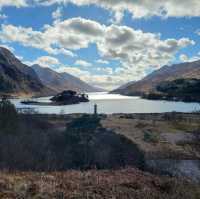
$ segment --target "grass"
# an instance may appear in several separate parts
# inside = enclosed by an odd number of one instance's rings
[[[158,143],[160,139],[159,138],[159,134],[151,131],[146,131],[148,130],[144,131],[144,136],[143,140],[146,142],[154,143]]]
[[[46,173],[19,172],[15,173],[0,173],[0,199],[14,199],[18,198],[35,199],[46,199],[50,198],[55,199],[65,198],[74,199],[128,199],[134,198],[139,199],[189,199],[198,199],[200,195],[200,187],[184,181],[180,181],[174,178],[163,177],[159,177],[146,173],[145,173],[133,168],[126,168],[128,169],[116,170],[105,170],[101,171],[93,170],[83,172],[77,171],[58,172]]]

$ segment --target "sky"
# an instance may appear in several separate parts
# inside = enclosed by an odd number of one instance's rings
[[[24,63],[30,66],[34,64],[39,64],[43,67],[49,67],[58,72],[67,72],[78,77],[92,85],[111,90],[120,86],[130,81],[136,81],[165,65],[169,65],[177,63],[194,61],[200,59],[200,0],[194,0],[108,0],[0,0],[0,46],[8,48]]]

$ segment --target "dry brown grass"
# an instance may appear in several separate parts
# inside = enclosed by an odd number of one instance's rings
[[[129,169],[117,170],[113,170],[101,171],[93,170],[85,172],[74,171],[47,173],[20,172],[12,173],[7,173],[5,172],[0,174],[0,199],[15,199],[17,198],[22,199],[65,199],[103,199],[127,199],[131,198],[146,199],[166,199],[170,198],[179,199],[198,199],[200,195],[200,189],[198,186],[172,178],[164,177],[158,177],[138,170],[133,168],[127,168]]]
[[[136,114],[122,115],[118,114],[110,116],[101,121],[104,128],[112,129],[114,132],[125,136],[129,139],[134,143],[136,143],[141,150],[144,151],[146,157],[152,158],[152,156],[159,159],[168,158],[181,159],[198,159],[200,152],[199,148],[193,146],[193,144],[189,147],[184,146],[179,144],[176,140],[177,138],[184,140],[186,135],[190,134],[191,135],[196,132],[200,133],[199,127],[200,121],[200,115],[193,113],[184,114],[180,113],[165,113],[161,114]],[[148,136],[148,139],[145,139],[147,134],[152,136]],[[193,150],[190,149],[192,146]]]

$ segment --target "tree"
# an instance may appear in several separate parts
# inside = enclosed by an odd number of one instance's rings
[[[5,97],[3,97],[0,102],[0,132],[7,133],[15,133],[17,131],[18,127],[18,114],[16,109],[14,105]]]
[[[84,115],[79,118],[77,118],[69,124],[66,130],[65,136],[66,138],[66,145],[71,146],[71,152],[73,159],[73,164],[74,164],[76,168],[85,168],[83,169],[89,168],[92,164],[94,157],[93,158],[94,153],[93,146],[94,146],[94,142],[96,135],[96,129],[101,126],[100,125],[100,118],[97,117],[92,115]]]

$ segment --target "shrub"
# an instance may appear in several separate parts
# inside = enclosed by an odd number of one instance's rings
[[[100,121],[100,117],[94,116],[85,115],[81,117],[74,120],[67,128],[65,134],[66,144],[70,152],[72,160],[72,164],[74,168],[86,169],[93,168],[103,169],[108,168],[115,168],[124,167],[129,165],[133,165],[137,167],[143,167],[143,155],[138,148],[138,147],[125,137],[117,134],[102,127]]]
[[[0,101],[0,131],[6,133],[13,133],[17,131],[18,127],[18,114],[16,109],[14,105],[8,100],[4,98]]]
[[[144,140],[145,142],[158,143],[159,142],[159,138],[158,134],[154,133],[150,131],[145,131],[144,134]]]

